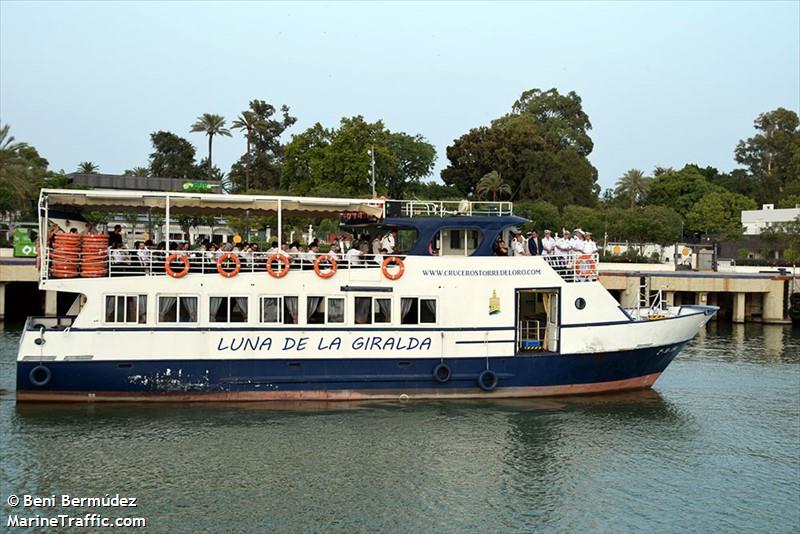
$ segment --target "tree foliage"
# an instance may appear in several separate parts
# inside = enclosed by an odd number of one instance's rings
[[[511,187],[503,181],[500,175],[495,171],[491,171],[482,177],[476,187],[476,195],[481,198],[486,198],[491,197],[491,201],[496,201],[498,196],[507,197],[511,195]]]
[[[195,148],[190,142],[170,132],[160,131],[151,134],[151,140],[153,147],[153,151],[150,155],[150,176],[171,178],[192,179],[205,174],[197,166],[195,162]]]
[[[0,126],[0,213],[12,214],[21,210],[28,211],[32,205],[32,202],[38,193],[38,189],[43,183],[47,176],[48,161],[39,155],[36,149],[26,143],[16,141],[10,133],[10,125]]]
[[[545,91],[534,89],[523,93],[513,106],[511,113],[497,119],[488,127],[473,128],[447,148],[449,166],[441,172],[445,184],[456,186],[465,195],[473,195],[480,180],[487,172],[497,171],[512,188],[512,200],[527,199],[543,199],[560,206],[569,204],[592,205],[596,203],[597,187],[597,171],[586,158],[594,147],[588,132],[591,127],[588,117],[583,111],[580,98],[574,91],[562,96],[556,89]]]
[[[635,205],[644,205],[649,186],[652,181],[652,178],[645,176],[644,172],[638,169],[630,169],[621,177],[617,180],[614,192],[618,198],[625,199],[632,209]]]
[[[89,174],[96,174],[99,170],[99,166],[91,161],[85,161],[78,164],[77,171],[78,173]]]
[[[248,150],[231,168],[228,178],[231,191],[242,192],[247,189],[274,190],[281,188],[281,171],[286,147],[282,143],[281,138],[285,131],[297,122],[297,118],[289,114],[289,106],[283,105],[280,109],[280,115],[276,115],[278,110],[272,105],[262,100],[252,100],[249,104],[249,110],[243,111],[233,126],[245,131]]]
[[[364,196],[371,193],[370,177],[371,159],[369,151],[374,151],[376,173],[376,192],[395,198],[401,198],[407,190],[413,190],[423,176],[430,174],[435,158],[435,148],[421,136],[388,131],[381,120],[370,124],[361,115],[350,118],[342,118],[339,127],[335,129],[327,129],[318,123],[300,134],[294,136],[287,146],[283,171],[282,186],[294,194],[332,194],[336,196]]]
[[[191,125],[190,132],[203,132],[208,138],[207,175],[209,180],[213,180],[212,147],[212,143],[214,136],[224,136],[231,137],[230,129],[225,128],[225,120],[223,116],[209,113],[204,113]]]
[[[756,209],[756,202],[752,199],[739,194],[719,189],[715,189],[706,193],[689,211],[686,216],[687,228],[693,231],[704,233],[722,233],[730,235],[741,234],[741,211]]]
[[[668,171],[654,178],[649,187],[648,204],[672,208],[684,217],[703,196],[715,188],[694,166],[687,166],[679,171]]]
[[[776,202],[791,183],[800,189],[800,120],[796,112],[781,108],[760,114],[753,123],[758,133],[752,137],[739,142],[735,150],[736,161],[747,167],[750,174],[760,185],[761,201],[766,202]]]

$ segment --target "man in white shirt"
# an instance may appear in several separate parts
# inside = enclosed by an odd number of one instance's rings
[[[511,248],[512,256],[522,256],[526,255],[525,250],[525,246],[523,237],[521,232],[517,231],[511,244]]]
[[[555,262],[555,266],[558,272],[563,275],[567,269],[572,249],[570,239],[570,232],[565,230],[564,229],[562,236],[555,242],[554,257],[556,258]]]
[[[362,260],[361,258],[362,254],[359,249],[355,247],[351,247],[346,254],[346,258],[348,262],[351,266],[362,266]]]
[[[549,256],[554,254],[555,244],[556,242],[551,235],[551,230],[544,230],[544,236],[542,239],[542,256]]]
[[[597,246],[590,232],[586,232],[586,239],[584,242],[583,252],[586,254],[592,255],[597,252]]]
[[[387,250],[387,254],[393,254],[395,251],[397,231],[396,229],[392,229],[389,233],[386,234],[381,242],[380,248]]]

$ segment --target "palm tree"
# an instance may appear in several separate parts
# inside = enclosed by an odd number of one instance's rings
[[[643,203],[650,185],[652,178],[645,176],[643,171],[636,169],[630,169],[616,182],[615,193],[618,197],[628,197],[631,208],[638,204]]]
[[[99,169],[98,165],[94,163],[89,161],[85,161],[78,164],[77,172],[85,174],[96,174]]]
[[[245,193],[249,188],[250,159],[251,149],[251,141],[254,129],[258,120],[256,115],[251,111],[244,111],[237,119],[232,122],[232,127],[241,130],[245,132],[247,147],[246,153],[247,157],[247,163],[245,167],[245,176],[246,180],[245,189]]]
[[[203,132],[209,137],[208,142],[208,176],[211,180],[213,173],[212,156],[212,143],[214,135],[218,135],[231,137],[230,131],[225,128],[225,119],[220,115],[205,113],[196,119],[198,120],[191,126],[190,132]]]
[[[10,135],[10,125],[6,124],[0,128],[0,183],[2,183],[16,195],[21,198],[26,194],[30,192],[33,187],[33,183],[28,166],[20,155],[19,151],[28,147],[27,143],[16,142],[14,137]]]
[[[504,182],[497,171],[491,171],[482,177],[478,183],[476,189],[476,193],[480,196],[487,196],[490,192],[494,202],[499,194],[511,195],[511,189],[510,185]]]

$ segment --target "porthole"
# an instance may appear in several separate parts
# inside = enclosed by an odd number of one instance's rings
[[[580,297],[575,300],[575,307],[579,310],[580,310],[584,309],[586,305],[586,300]]]

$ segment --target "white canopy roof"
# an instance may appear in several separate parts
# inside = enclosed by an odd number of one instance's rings
[[[105,211],[112,212],[157,210],[165,212],[168,201],[170,211],[174,213],[220,216],[226,215],[241,216],[249,210],[251,215],[274,215],[280,209],[283,214],[326,217],[338,216],[342,212],[361,212],[378,218],[383,217],[384,199],[359,199],[248,195],[232,195],[138,191],[52,189],[42,189],[41,194],[42,206],[46,202],[47,208],[84,211]]]

